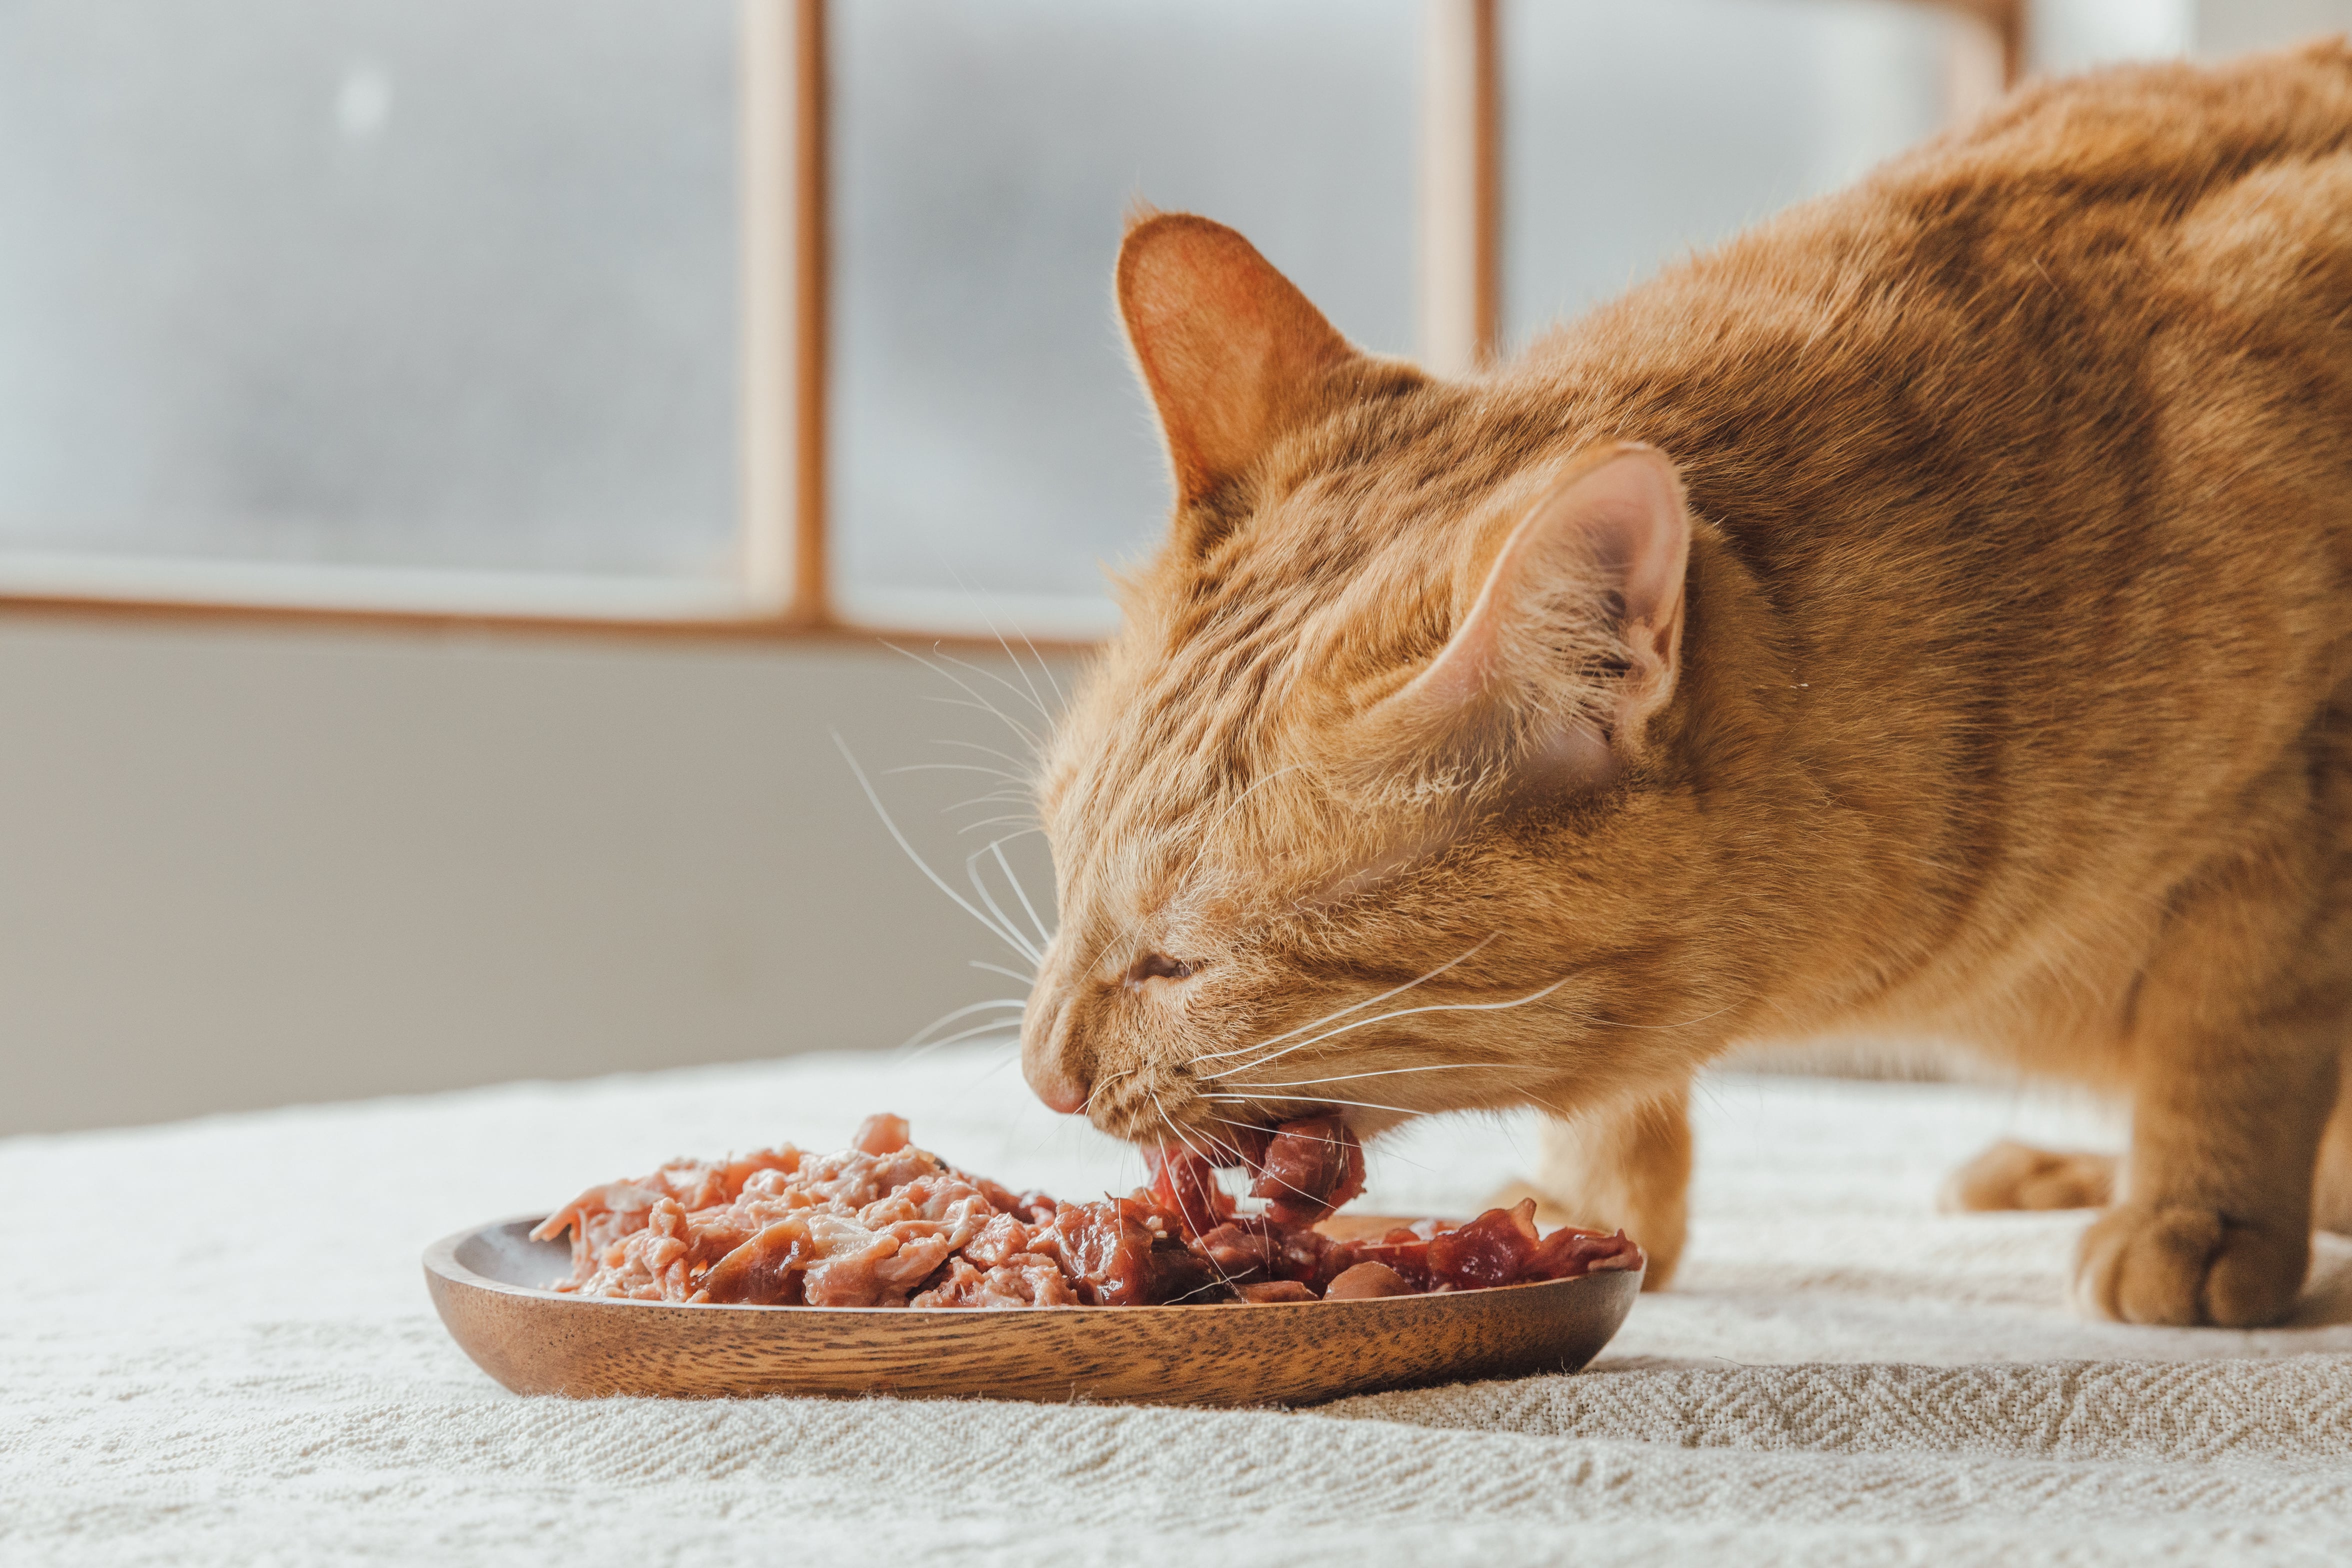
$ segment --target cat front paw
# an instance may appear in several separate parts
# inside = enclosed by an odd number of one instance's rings
[[[2283,1230],[2236,1222],[2210,1208],[2188,1205],[2126,1203],[2107,1210],[2086,1230],[2078,1247],[2073,1296],[2078,1312],[2142,1325],[2251,1327],[2277,1322],[2291,1310],[2308,1268],[2310,1247],[2307,1228]]]

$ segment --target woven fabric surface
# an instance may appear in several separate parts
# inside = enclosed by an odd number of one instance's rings
[[[2262,1332],[2141,1330],[2077,1321],[2060,1302],[2079,1215],[1939,1216],[1932,1197],[1945,1170],[2000,1134],[2112,1144],[2116,1130],[2087,1111],[1955,1086],[1722,1077],[1701,1093],[1694,1237],[1676,1289],[1643,1298],[1612,1348],[1585,1373],[1366,1396],[1299,1412],[889,1401],[573,1401],[511,1396],[467,1362],[432,1315],[416,1259],[434,1237],[485,1218],[547,1207],[590,1182],[644,1170],[663,1158],[789,1141],[833,1148],[864,1112],[889,1107],[913,1117],[918,1140],[973,1168],[1076,1195],[1135,1184],[1135,1156],[1036,1108],[1001,1057],[979,1051],[906,1060],[851,1056],[236,1116],[161,1128],[0,1141],[0,1175],[17,1200],[0,1214],[0,1563],[790,1563],[827,1555],[1005,1563],[2099,1563],[2352,1562],[2352,1245],[2326,1237],[2297,1320]],[[1429,1123],[1375,1148],[1369,1205],[1388,1212],[1461,1213],[1518,1172],[1529,1130],[1507,1119]]]

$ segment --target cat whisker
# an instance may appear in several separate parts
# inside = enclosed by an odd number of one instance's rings
[[[982,1001],[953,1009],[935,1019],[904,1041],[898,1049],[904,1050],[922,1043],[932,1031],[944,1025],[982,1011],[1008,1009],[1026,1012],[1026,1000],[1007,998]]]
[[[1022,973],[990,963],[980,961],[968,961],[968,966],[993,973],[1024,984],[1034,984],[1034,974]]]
[[[1041,948],[1051,945],[1053,935],[1045,927],[1002,849],[1002,845],[1009,840],[1012,835],[996,839],[988,846],[1018,900],[1027,915],[1039,938]]]
[[[1025,959],[1034,963],[1038,958],[1015,934],[992,921],[987,915],[957,892],[917,852],[885,807],[872,784],[837,731],[831,735],[871,805],[898,847],[940,890]]]
[[[1269,1129],[1262,1122],[1241,1122],[1223,1116],[1213,1116],[1209,1119],[1221,1125],[1243,1131],[1262,1133]],[[1382,1152],[1385,1160],[1398,1160],[1417,1169],[1427,1171],[1434,1169],[1427,1162],[1413,1160],[1400,1154],[1391,1147],[1384,1147]],[[1202,1134],[1220,1149],[1233,1155],[1236,1163],[1243,1163],[1238,1146],[1231,1144],[1202,1129]]]
[[[1426,1114],[1423,1110],[1373,1102],[1316,1097],[1316,1102],[1319,1104],[1370,1109],[1412,1116]],[[1292,1097],[1273,1096],[1220,1092],[1202,1094],[1203,1100],[1222,1102],[1259,1102],[1272,1104],[1286,1104]]]
[[[1029,688],[1029,694],[1034,705],[1051,721],[1052,714],[1046,714],[1034,682],[1030,680],[1026,668],[1010,647],[992,618],[986,613],[983,597],[958,573],[958,581],[971,605],[979,614],[982,624],[995,639],[1010,662],[1022,676],[1024,684]],[[1016,630],[1051,684],[1055,686],[1058,700],[1061,696],[1058,683],[1054,680],[1051,670],[1024,633],[1020,633],[1016,626]],[[940,651],[935,643],[934,651]]]
[[[1163,1123],[1192,1152],[1213,1166],[1217,1163],[1215,1158],[1194,1143],[1182,1128],[1169,1118],[1156,1093],[1152,1092],[1150,1096]],[[1277,1176],[1276,1180],[1293,1194],[1310,1202],[1320,1202],[1319,1196]],[[1341,1140],[1314,1140],[1330,1143],[1340,1143]]]
[[[1033,685],[1026,692],[996,673],[946,652],[935,643],[932,652],[938,658],[969,671],[976,676],[994,681],[1016,698],[1029,702],[1041,718],[1050,723],[1054,716],[1045,708]],[[1025,669],[1023,677],[1026,684]]]
[[[1214,1160],[1197,1145],[1166,1111],[1164,1105],[1155,1090],[1147,1089],[1147,1093],[1159,1115],[1161,1126],[1173,1134],[1190,1151],[1214,1164]]]
[[[1019,1022],[1018,1018],[1009,1021],[995,1021],[954,1033],[911,1049],[905,1050],[901,1059],[912,1060],[964,1040],[990,1035],[1017,1035]]]
[[[884,639],[883,645],[921,664],[964,692],[971,700],[1011,729],[1034,753],[1040,746],[1039,737],[1024,724],[1001,710],[977,689],[952,672],[921,655]],[[940,659],[961,666],[978,675],[995,679],[1016,696],[1022,695],[1019,690],[991,672],[979,669],[938,649],[935,645],[934,652]]]
[[[1046,678],[1049,687],[1055,691],[1057,707],[1067,709],[1067,700],[1053,672],[1050,665],[1038,651],[1027,635],[1016,626],[1016,635],[1020,636],[1030,655],[1036,662],[1039,669]],[[991,631],[996,630],[992,623]],[[999,638],[1001,645],[1003,640],[1000,633]],[[1006,650],[1010,656],[1009,647]]]
[[[1014,805],[1020,803],[1020,797],[1008,791],[999,790],[970,797],[941,808],[940,815],[950,815],[955,812],[977,806]],[[1033,820],[1025,811],[1018,816],[995,818],[991,820]],[[967,830],[960,826],[959,831]]]
[[[1007,725],[1024,743],[1034,747],[1039,744],[1038,737],[991,703],[979,698],[962,699],[927,695],[917,699],[922,701],[948,706],[955,706],[990,714]]]
[[[1370,1078],[1445,1070],[1459,1070],[1476,1068],[1498,1068],[1505,1064],[1481,1061],[1465,1061],[1373,1070],[1300,1080],[1263,1081],[1249,1083],[1246,1087],[1255,1089],[1305,1088]]]
[[[985,1079],[1003,1071],[1004,1068],[1019,1061],[1018,1039],[1008,1039],[1005,1043],[1013,1048],[1001,1054],[998,1058],[983,1070],[979,1078]]]
[[[1168,1115],[1154,1091],[1151,1095],[1155,1109],[1159,1110],[1162,1124],[1174,1132],[1189,1150],[1207,1162],[1213,1167],[1217,1163],[1214,1158],[1200,1148]],[[1233,1281],[1213,1257],[1202,1248],[1197,1254],[1206,1260],[1216,1276],[1218,1282],[1231,1289]]]
[[[1418,1169],[1426,1171],[1435,1168],[1424,1162],[1409,1159],[1398,1153],[1393,1147],[1384,1146],[1382,1152],[1385,1160],[1399,1160]],[[1210,1118],[1224,1126],[1258,1132],[1268,1131],[1264,1123],[1244,1123],[1223,1117]],[[1225,1144],[1223,1141],[1204,1132],[1204,1136],[1210,1136],[1219,1148],[1227,1149],[1239,1159],[1240,1149]]]
[[[1007,805],[1027,802],[1028,798],[1027,790],[1001,785],[965,799],[947,810],[952,810],[977,804]]]
[[[1204,1054],[1192,1058],[1195,1063],[1223,1058],[1265,1048],[1362,1009],[1391,998],[1431,980],[1472,957],[1501,934],[1497,931],[1453,959],[1402,984],[1330,1013],[1285,1032],[1233,1050]]]
[[[1010,647],[992,618],[982,610],[982,623],[998,643],[1008,661],[1012,662],[1027,688],[1034,706],[1051,722],[1053,716],[1045,708],[1042,699],[1026,668]],[[975,594],[973,601],[978,602],[978,597]],[[1034,645],[1030,650],[1034,653]],[[1051,677],[1048,669],[1049,681]]]
[[[992,845],[975,851],[966,860],[967,879],[977,895],[1034,965],[1042,963],[1042,951],[1029,943],[986,887],[976,864]]]
[[[1203,1130],[1203,1134],[1222,1152],[1234,1157],[1236,1162],[1243,1161],[1243,1152],[1239,1143],[1231,1143]],[[1227,1127],[1255,1132],[1265,1132],[1268,1129],[1263,1124],[1239,1122],[1224,1117],[1213,1116],[1210,1119]]]
[[[1081,1115],[1090,1111],[1095,1100],[1109,1086],[1122,1079],[1132,1076],[1133,1069],[1120,1069],[1093,1083],[1080,1108]]]
[[[992,826],[1013,824],[1027,824],[1024,833],[1008,836],[1008,840],[1012,837],[1024,837],[1032,832],[1043,833],[1044,829],[1035,826],[1032,816],[1025,813],[1019,815],[1000,816],[977,820],[961,826],[956,830],[961,834],[982,830]]]
[[[893,776],[903,773],[926,771],[953,771],[981,773],[1018,784],[1024,782],[1003,770],[982,764],[950,763],[922,763],[895,766],[883,770],[883,776]]]
[[[1497,1002],[1425,1005],[1358,1020],[1294,1044],[1251,1063],[1205,1075],[1212,1079],[1223,1079],[1235,1073],[1254,1070],[1272,1060],[1352,1030],[1406,1016],[1442,1012],[1501,1011],[1526,1005],[1549,995],[1569,983],[1566,976],[1525,996]]]
[[[963,740],[941,738],[931,742],[937,745],[971,750],[994,757],[1016,769],[1024,769],[1031,766],[1030,762],[985,744]],[[1024,774],[1023,782],[1028,782]]]

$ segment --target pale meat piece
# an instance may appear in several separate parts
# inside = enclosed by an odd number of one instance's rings
[[[533,1232],[543,1237],[574,1227],[574,1272],[556,1289],[589,1295],[665,1301],[843,1306],[900,1306],[998,1211],[976,1187],[902,1139],[879,1153],[856,1149],[814,1157],[787,1147],[737,1163],[751,1171],[730,1197],[696,1209],[664,1194],[646,1208],[641,1227],[594,1245],[608,1231],[597,1219],[620,1213],[603,1195],[635,1184],[591,1190]],[[698,1190],[718,1198],[729,1184],[717,1182]],[[590,1230],[583,1247],[579,1228],[585,1215]]]
[[[655,1205],[666,1199],[687,1210],[698,1210],[733,1201],[751,1176],[765,1170],[794,1171],[803,1157],[800,1152],[788,1146],[723,1163],[677,1160],[644,1178],[593,1186],[554,1213],[533,1232],[533,1239],[550,1239],[572,1229],[574,1279],[584,1279],[596,1266],[588,1261],[627,1235],[646,1227]]]
[[[1353,1265],[1339,1273],[1325,1290],[1323,1299],[1328,1300],[1373,1299],[1414,1293],[1414,1287],[1394,1269],[1381,1262],[1367,1260]]]

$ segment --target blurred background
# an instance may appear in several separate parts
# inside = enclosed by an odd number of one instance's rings
[[[1784,204],[1831,188],[1989,101],[2005,78],[2135,58],[2224,55],[2352,26],[2344,0],[0,0],[0,1133],[152,1121],[226,1109],[902,1043],[942,1013],[1024,989],[979,963],[1019,963],[902,856],[844,756],[855,756],[917,848],[961,886],[969,856],[1008,910],[1015,875],[1049,921],[1050,868],[1023,826],[994,752],[1017,759],[1111,612],[1101,571],[1150,547],[1167,506],[1160,454],[1109,310],[1108,268],[1130,203],[1202,211],[1241,227],[1360,344],[1454,366],[1500,351]]]

